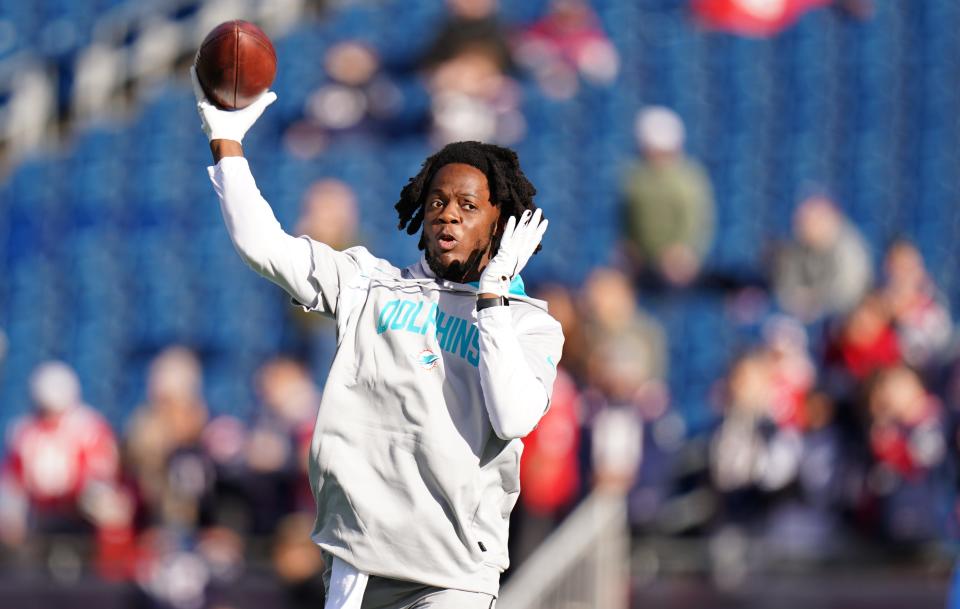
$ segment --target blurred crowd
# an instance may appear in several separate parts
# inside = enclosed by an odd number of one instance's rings
[[[635,131],[640,155],[623,183],[624,229],[618,268],[596,269],[578,293],[556,285],[544,294],[564,326],[568,342],[562,366],[580,389],[580,419],[592,448],[589,472],[595,485],[613,484],[628,493],[632,525],[639,535],[708,535],[727,540],[745,537],[762,541],[770,553],[787,558],[828,559],[862,543],[896,548],[900,556],[956,533],[956,463],[958,448],[960,357],[949,305],[928,272],[919,248],[905,238],[892,241],[879,259],[828,191],[813,190],[795,205],[791,237],[770,247],[765,277],[748,284],[710,276],[703,263],[712,243],[714,210],[710,182],[701,166],[683,152],[684,125],[668,108],[652,107],[639,112]],[[667,392],[666,349],[670,339],[639,303],[694,291],[718,293],[729,302],[724,323],[732,327],[749,327],[725,376],[717,380],[709,400],[714,416],[706,429],[686,429]]]
[[[739,285],[710,276],[708,258],[715,231],[715,202],[708,172],[684,151],[685,126],[674,110],[656,106],[639,109],[634,126],[638,155],[622,175],[623,232],[608,266],[595,269],[582,286],[540,285],[536,291],[563,326],[566,341],[550,411],[524,443],[520,501],[513,515],[511,541],[513,562],[522,562],[591,488],[626,494],[634,535],[719,539],[727,562],[742,538],[761,540],[779,556],[823,560],[855,544],[919,549],[955,530],[960,361],[950,309],[930,276],[917,246],[898,239],[878,258],[827,190],[811,192],[796,205],[792,237],[771,250],[766,276],[756,285]],[[54,360],[37,366],[29,382],[33,409],[7,430],[0,485],[0,539],[7,564],[45,564],[58,580],[76,578],[87,556],[102,579],[135,582],[144,606],[192,609],[210,604],[244,574],[252,550],[268,557],[293,606],[320,607],[322,559],[309,538],[314,509],[306,475],[308,446],[324,379],[312,373],[330,366],[336,330],[328,320],[291,308],[283,329],[285,352],[264,363],[254,380],[260,408],[247,420],[229,414],[212,417],[204,399],[202,362],[187,346],[171,346],[156,355],[149,369],[145,399],[121,429],[113,429],[84,397],[79,380],[69,365]],[[556,100],[573,97],[583,82],[609,86],[618,75],[619,57],[585,0],[554,0],[543,17],[521,31],[507,31],[498,20],[495,0],[449,0],[449,15],[414,69],[426,85],[426,126],[435,145],[470,138],[509,144],[522,138],[525,129],[518,81],[527,78]],[[392,67],[362,40],[344,40],[328,48],[321,62],[326,82],[312,93],[300,119],[285,127],[284,144],[303,158],[315,155],[338,137],[409,129],[413,123]],[[711,424],[693,429],[671,398],[668,363],[671,338],[644,302],[696,290],[718,292],[730,302],[728,323],[756,327],[710,395]],[[324,179],[307,190],[296,230],[340,249],[361,243],[356,196],[346,183]],[[736,302],[762,302],[745,314]]]
[[[202,368],[194,352],[175,345],[159,353],[150,365],[146,401],[136,409],[124,429],[117,434],[91,405],[84,404],[78,376],[63,362],[46,362],[37,368],[29,381],[34,411],[16,422],[8,432],[6,456],[0,480],[0,537],[13,564],[46,564],[56,580],[71,582],[80,576],[80,565],[90,560],[97,575],[109,581],[136,581],[145,606],[199,607],[243,574],[251,540],[271,539],[269,551],[277,574],[289,585],[293,598],[322,599],[320,551],[310,541],[313,505],[306,474],[308,448],[320,393],[303,364],[283,356],[265,362],[254,380],[261,406],[251,422],[227,414],[211,418],[202,393]]]
[[[527,126],[521,110],[522,98],[520,80],[531,79],[549,99],[569,99],[576,95],[583,81],[602,87],[611,85],[619,73],[619,56],[600,26],[598,18],[586,0],[552,0],[542,18],[519,31],[510,31],[498,17],[496,0],[447,0],[448,13],[414,65],[398,65],[389,58],[381,57],[371,44],[359,38],[342,40],[326,50],[322,59],[326,81],[309,96],[301,117],[286,128],[284,139],[289,152],[307,159],[323,151],[338,138],[424,133],[435,146],[462,140],[478,140],[508,145],[523,139]]]

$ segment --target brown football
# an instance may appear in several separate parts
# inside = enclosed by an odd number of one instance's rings
[[[197,77],[209,100],[222,108],[231,110],[246,107],[271,86],[275,77],[277,64],[275,50],[271,41],[259,27],[247,21],[235,20],[219,24],[208,34],[200,46],[195,59]]]

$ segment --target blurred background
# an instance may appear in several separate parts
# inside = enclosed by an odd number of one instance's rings
[[[552,227],[523,277],[565,328],[566,342],[551,411],[526,443],[503,607],[946,607],[956,555],[960,354],[953,320],[960,312],[960,81],[960,4],[954,0],[312,0],[2,0],[0,17],[0,428],[5,429],[0,486],[0,607],[225,609],[322,607],[321,559],[307,537],[314,513],[304,468],[311,427],[335,344],[332,324],[296,311],[281,291],[245,268],[229,242],[205,168],[210,162],[186,72],[199,43],[217,23],[238,17],[256,22],[274,39],[279,61],[275,102],[244,141],[258,184],[288,232],[306,234],[339,248],[362,244],[401,267],[417,259],[416,238],[397,232],[393,203],[426,156],[449,140],[480,139],[515,147]]]

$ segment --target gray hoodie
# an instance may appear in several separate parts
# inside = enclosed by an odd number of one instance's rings
[[[519,462],[523,443],[518,439],[500,439],[493,431],[484,403],[478,366],[480,355],[475,286],[435,279],[423,260],[402,271],[360,247],[339,252],[312,240],[313,256],[312,278],[320,295],[312,309],[337,319],[337,351],[326,385],[313,437],[310,476],[317,504],[317,520],[313,538],[322,548],[366,573],[442,587],[497,594],[500,574],[508,566],[507,547],[508,519],[519,492]],[[518,277],[511,287],[510,315],[529,368],[551,392],[563,341],[559,325],[546,311],[546,303],[527,297]]]
[[[308,238],[295,238],[285,233],[257,187],[245,158],[227,156],[209,171],[230,237],[243,260],[254,270],[278,285],[307,308],[337,320],[337,353],[328,378],[314,433],[310,471],[318,510],[314,538],[321,547],[361,572],[447,588],[497,594],[499,573],[507,567],[507,520],[519,492],[518,467],[522,445],[519,439],[533,428],[548,406],[563,341],[559,324],[547,314],[544,303],[527,297],[518,277],[511,287],[511,306],[490,307],[476,314],[476,287],[436,279],[423,261],[402,271],[359,247],[340,252]]]

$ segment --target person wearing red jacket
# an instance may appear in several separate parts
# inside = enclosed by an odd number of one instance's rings
[[[28,533],[72,533],[88,530],[89,507],[97,504],[103,490],[113,488],[119,469],[117,443],[109,424],[99,413],[82,403],[80,383],[72,368],[60,362],[46,362],[36,368],[30,379],[30,391],[35,410],[14,422],[8,432],[5,460],[0,475],[0,536],[8,544],[22,541]]]
[[[875,293],[866,297],[843,322],[836,337],[828,347],[827,356],[828,363],[839,368],[857,382],[863,382],[875,372],[898,364],[903,360],[899,341],[887,303]]]

